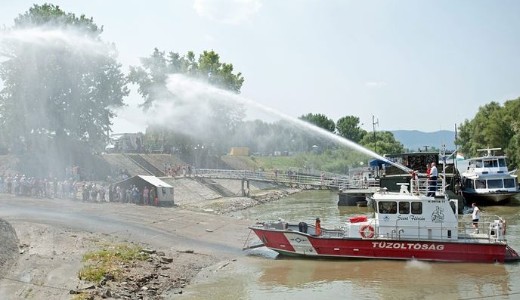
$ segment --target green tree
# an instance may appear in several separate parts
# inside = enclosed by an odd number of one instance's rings
[[[121,65],[117,63],[115,48],[101,41],[102,28],[97,26],[91,18],[64,12],[57,6],[51,4],[35,5],[26,12],[15,19],[13,28],[6,29],[6,36],[13,33],[14,38],[4,39],[1,45],[3,54],[6,58],[0,65],[0,77],[3,81],[4,86],[0,94],[0,117],[1,127],[13,150],[38,154],[41,172],[47,172],[45,165],[50,164],[61,169],[63,164],[75,163],[74,157],[80,155],[77,150],[86,149],[80,153],[102,150],[107,141],[112,119],[115,115],[113,109],[123,105],[123,97],[128,94],[125,84],[125,78],[121,71]],[[50,154],[54,154],[55,159],[48,159]]]
[[[167,86],[168,75],[175,74],[181,74],[207,82],[214,86],[237,93],[239,93],[245,79],[240,72],[234,74],[234,65],[220,62],[220,57],[215,51],[204,51],[196,61],[194,52],[190,51],[184,56],[174,52],[166,53],[155,48],[150,57],[141,58],[141,66],[132,66],[128,77],[129,81],[138,85],[138,91],[144,99],[143,106],[148,109],[153,102],[159,99],[164,99],[165,95],[168,97],[175,98],[175,91],[170,91]]]
[[[504,126],[508,128],[506,132],[511,135],[507,143],[506,152],[508,156],[510,164],[515,168],[520,168],[520,118],[517,116],[520,116],[520,97],[513,100],[506,101],[504,104],[504,112],[502,121]]]
[[[350,140],[354,142],[359,143],[363,137],[368,133],[359,127],[360,123],[359,117],[351,116],[346,116],[339,119],[336,123],[336,128],[339,135]]]
[[[379,131],[374,134],[367,134],[361,139],[360,144],[365,147],[370,149],[375,152],[382,155],[387,154],[391,154],[402,153],[404,150],[404,146],[398,141],[397,141],[392,133],[388,131]]]
[[[472,120],[466,120],[460,125],[456,144],[460,146],[459,150],[469,157],[478,155],[478,149],[493,148],[502,148],[509,158],[510,165],[517,166],[520,162],[519,143],[519,125],[518,116],[520,113],[520,98],[506,101],[503,106],[496,102],[492,102],[480,107],[478,112]]]
[[[308,122],[314,125],[331,132],[334,132],[336,127],[334,121],[323,114],[317,114],[309,113],[301,116],[300,119]]]
[[[130,82],[135,83],[138,87],[138,92],[143,98],[142,106],[146,110],[159,102],[172,104],[172,110],[179,109],[173,120],[169,120],[170,124],[157,124],[155,125],[174,132],[165,132],[164,137],[172,139],[166,142],[179,149],[191,149],[199,145],[213,145],[215,152],[227,152],[231,142],[230,138],[244,117],[244,109],[240,103],[225,101],[218,92],[208,93],[198,99],[186,99],[182,92],[167,84],[173,79],[169,75],[179,74],[206,84],[238,94],[244,81],[241,72],[233,73],[234,69],[232,64],[222,63],[218,54],[213,51],[204,51],[197,59],[192,51],[183,56],[173,52],[166,53],[155,48],[152,54],[148,57],[141,59],[141,66],[131,67],[128,78]],[[185,138],[188,135],[193,135],[192,139]],[[192,145],[183,144],[189,141]]]
[[[334,148],[338,146],[331,140],[320,134],[318,134],[308,131],[302,131],[301,134],[302,140],[306,141],[308,146],[309,150],[320,153],[324,150]],[[335,131],[335,122],[323,114],[317,114],[310,113],[303,115],[298,119],[305,121],[323,129],[332,133],[336,132]]]

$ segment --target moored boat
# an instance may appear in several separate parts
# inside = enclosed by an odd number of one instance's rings
[[[511,198],[520,193],[520,189],[518,186],[517,176],[510,173],[507,167],[507,157],[504,155],[495,155],[495,152],[501,150],[500,148],[491,148],[487,149],[480,149],[477,151],[483,151],[487,153],[483,156],[469,159],[469,163],[467,169],[462,174],[462,192],[464,197],[468,203],[475,202],[483,204],[498,204],[508,202]]]
[[[283,255],[323,258],[356,258],[369,259],[422,260],[426,261],[500,263],[520,260],[519,255],[506,243],[506,221],[499,216],[481,216],[477,229],[473,227],[471,219],[458,214],[458,201],[447,197],[443,190],[437,192],[435,196],[427,196],[426,183],[414,177],[409,184],[401,184],[400,192],[390,192],[385,189],[380,189],[371,197],[375,207],[374,217],[360,216],[351,218],[335,228],[322,228],[320,220],[313,224],[308,224],[304,222],[292,223],[281,220],[273,222],[262,222],[250,227],[265,246]]]

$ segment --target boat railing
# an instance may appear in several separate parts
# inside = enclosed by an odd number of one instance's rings
[[[427,178],[412,178],[410,181],[410,192],[415,195],[425,195],[432,191],[429,190],[433,185],[433,181],[432,181]],[[435,192],[441,192],[442,187],[442,183],[438,179],[435,183]]]
[[[390,226],[392,227],[389,234],[387,232],[386,237],[393,239],[416,239],[416,238],[428,240],[444,240],[452,238],[453,234],[449,233],[449,230],[454,228],[455,224],[447,222],[442,222],[434,224],[427,222],[423,223],[419,222],[415,224],[404,224],[400,221],[396,220],[395,226]],[[386,232],[391,228],[387,228],[387,230],[382,230]],[[377,226],[379,230],[382,227]]]
[[[487,216],[480,219],[476,227],[473,224],[472,220],[467,220],[469,219],[459,221],[458,231],[459,237],[486,239],[488,239],[491,241],[505,241],[506,228],[506,224],[504,220],[499,217],[495,216]]]
[[[359,189],[366,189],[380,186],[380,180],[375,178],[373,178],[369,180],[361,179],[362,178],[357,179],[353,178],[343,182],[343,183],[340,187],[339,186],[340,190]]]
[[[376,221],[373,225],[375,229],[375,237],[403,240],[412,239],[439,240],[456,240],[457,237],[453,231],[457,231],[458,238],[479,239],[486,239],[492,242],[500,242],[505,241],[506,224],[499,216],[484,216],[478,223],[478,227],[474,228],[471,220],[460,220],[456,223],[450,222],[441,222],[433,224],[428,222],[412,224],[406,224],[401,221],[396,220],[394,225],[384,225],[380,226],[380,222]]]

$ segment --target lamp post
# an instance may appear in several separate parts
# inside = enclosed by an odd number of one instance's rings
[[[379,123],[378,118],[376,121],[374,114],[372,117],[373,132],[375,148],[375,152],[377,153],[377,144],[376,133],[375,126],[378,125],[379,125]]]

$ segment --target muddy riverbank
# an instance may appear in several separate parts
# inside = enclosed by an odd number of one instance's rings
[[[162,299],[180,293],[202,269],[213,276],[232,267],[234,263],[244,257],[242,249],[250,231],[246,228],[252,221],[228,217],[221,214],[277,200],[298,190],[256,190],[254,198],[240,197],[223,198],[191,197],[184,198],[182,192],[177,193],[176,206],[171,208],[163,208],[116,203],[90,203],[60,199],[41,199],[17,197],[0,193],[0,217],[9,223],[17,234],[2,239],[10,242],[1,244],[0,253],[8,253],[5,245],[9,245],[10,253],[4,260],[5,271],[0,281],[0,299],[70,299],[78,292],[87,292],[96,299],[109,296],[136,299],[144,296],[148,299]],[[78,272],[84,265],[83,254],[121,243],[135,244],[154,253],[153,259],[123,267],[128,271],[123,283],[110,282],[96,283],[84,282],[78,278]]]

